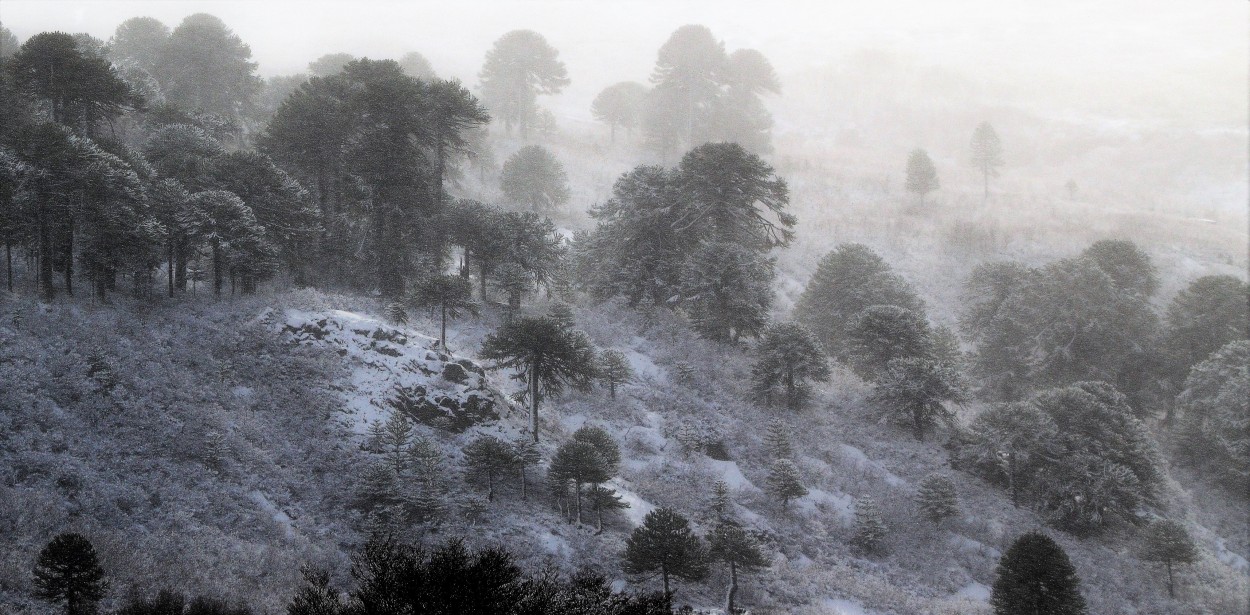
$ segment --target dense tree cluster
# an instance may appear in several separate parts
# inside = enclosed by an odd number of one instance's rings
[[[725,47],[705,25],[686,25],[677,29],[659,50],[656,63],[651,76],[653,87],[643,103],[642,122],[648,146],[664,155],[691,148],[705,142],[726,141],[735,142],[753,153],[764,154],[771,151],[772,117],[762,103],[761,95],[780,92],[780,83],[770,63],[762,53],[753,49],[741,49],[727,54]]]
[[[594,233],[580,237],[576,244],[577,270],[582,287],[599,300],[622,295],[631,306],[668,306],[685,311],[700,334],[717,341],[730,342],[759,335],[765,327],[772,300],[773,261],[767,256],[770,249],[789,244],[796,219],[785,210],[788,203],[787,185],[758,157],[734,143],[708,143],[688,152],[675,170],[643,165],[621,176],[614,185],[611,199],[590,212],[599,221]]]
[[[1026,401],[994,405],[974,419],[967,432],[951,441],[952,465],[976,473],[1007,488],[1014,502],[1031,501],[1054,525],[1080,535],[1096,532],[1114,520],[1139,523],[1138,511],[1157,502],[1165,470],[1157,444],[1143,424],[1134,416],[1125,396],[1104,382],[1081,382],[1066,387],[1043,390]]]

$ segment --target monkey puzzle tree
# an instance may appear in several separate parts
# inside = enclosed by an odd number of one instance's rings
[[[640,122],[644,103],[648,91],[645,86],[636,82],[627,81],[614,84],[601,91],[592,102],[591,112],[595,119],[608,125],[611,130],[611,140],[615,143],[617,128],[624,128],[630,135]]]
[[[628,574],[644,574],[658,571],[663,579],[665,599],[671,604],[670,576],[690,581],[698,581],[705,577],[708,571],[706,550],[702,542],[691,530],[688,520],[670,508],[660,507],[645,515],[642,525],[635,529],[626,541],[623,568]]]
[[[108,587],[104,571],[99,564],[95,549],[88,539],[78,533],[64,533],[56,536],[40,552],[33,571],[35,592],[36,597],[52,603],[64,603],[66,615],[93,615],[96,603],[104,597]]]
[[[990,599],[995,615],[1019,615],[1023,613],[1044,613],[1048,615],[1086,615],[1086,606],[1080,591],[1080,581],[1073,566],[1066,553],[1053,539],[1039,532],[1030,532],[1018,538],[1001,558],[997,568]]]
[[[1146,528],[1142,556],[1143,561],[1164,563],[1168,575],[1167,586],[1170,597],[1175,597],[1174,584],[1173,565],[1192,563],[1197,560],[1199,553],[1192,537],[1182,524],[1172,520],[1162,519],[1152,523]]]
[[[472,300],[472,286],[468,280],[456,275],[440,274],[426,279],[414,290],[413,303],[419,307],[430,307],[440,309],[440,346],[446,350],[446,334],[448,318],[459,319],[464,312],[476,316],[478,312],[478,304]]]
[[[730,582],[726,598],[726,613],[730,614],[735,613],[735,599],[738,588],[738,571],[750,571],[765,567],[769,564],[755,539],[738,525],[732,522],[723,522],[716,526],[709,537],[709,560],[720,561],[728,564],[730,575]]]
[[[504,122],[505,129],[510,135],[514,125],[518,125],[524,138],[538,117],[537,96],[560,93],[569,82],[565,65],[558,58],[559,52],[549,44],[543,36],[531,30],[514,30],[501,36],[487,53],[483,67],[479,74],[481,92],[484,100],[496,117]]]
[[[496,368],[517,369],[514,379],[526,382],[528,398],[531,406],[533,440],[538,443],[538,418],[541,399],[546,394],[559,394],[566,385],[585,390],[590,388],[596,375],[594,351],[589,339],[583,332],[564,329],[548,318],[519,318],[505,324],[496,332],[487,336],[483,344],[481,356],[486,359],[496,361]]]
[[[1004,164],[1002,144],[994,128],[987,122],[981,122],[974,131],[971,142],[971,161],[981,172],[983,176],[984,193],[983,201],[988,201],[988,182],[991,177],[997,177],[999,168]]]
[[[545,148],[539,145],[528,145],[520,149],[505,161],[500,176],[500,185],[506,197],[513,202],[526,207],[535,212],[541,213],[554,211],[569,201],[570,196],[567,176],[561,163]]]
[[[764,331],[762,340],[755,349],[757,360],[752,369],[753,392],[771,406],[773,392],[779,388],[783,391],[786,407],[792,410],[800,409],[811,393],[808,381],[827,382],[832,374],[825,354],[814,337],[799,324],[783,323],[771,326]]]
[[[936,169],[931,158],[922,148],[911,151],[907,162],[905,187],[910,192],[917,194],[920,200],[920,205],[924,204],[925,195],[940,187]]]

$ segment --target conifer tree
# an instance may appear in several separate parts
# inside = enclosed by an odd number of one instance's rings
[[[885,373],[879,377],[870,398],[902,423],[910,426],[916,439],[922,441],[927,433],[941,421],[949,421],[956,415],[946,404],[967,401],[966,386],[961,376],[950,367],[926,358],[895,358],[887,364]]]
[[[566,303],[558,302],[551,305],[548,311],[547,317],[555,322],[563,329],[572,329],[576,327],[575,317],[571,306]]]
[[[464,450],[468,476],[475,480],[485,480],[487,487],[487,501],[493,501],[496,477],[514,468],[516,464],[514,449],[502,440],[493,436],[483,435],[476,438],[467,445]]]
[[[832,373],[827,362],[827,358],[814,336],[800,325],[789,323],[771,325],[764,331],[763,338],[754,351],[758,358],[752,369],[752,391],[770,407],[774,391],[780,388],[787,408],[797,410],[802,406],[810,395],[810,381],[827,383]]]
[[[612,349],[606,349],[599,354],[599,370],[601,379],[607,383],[611,399],[615,399],[617,386],[630,381],[634,375],[633,370],[628,360],[622,352]]]
[[[527,468],[532,467],[537,465],[541,459],[541,453],[536,444],[529,439],[522,436],[512,442],[513,454],[519,474],[522,498],[522,500],[527,500]]]
[[[484,359],[496,361],[496,368],[517,369],[514,379],[525,381],[527,385],[527,396],[531,404],[532,433],[534,441],[538,442],[538,417],[541,398],[546,394],[559,394],[566,385],[582,390],[590,389],[597,372],[594,359],[594,351],[588,338],[584,333],[562,329],[548,318],[522,318],[505,324],[495,333],[488,335],[483,344],[481,355]]]
[[[896,359],[929,357],[932,350],[931,329],[923,313],[892,305],[877,305],[866,308],[854,317],[847,328],[848,344],[846,361],[855,373],[866,381],[876,381],[885,374],[889,363]]]
[[[717,480],[713,485],[711,501],[709,507],[712,520],[716,523],[722,523],[734,520],[734,513],[733,504],[728,485],[724,480]]]
[[[99,564],[95,549],[88,539],[78,533],[62,533],[53,538],[40,552],[33,571],[34,597],[54,604],[63,603],[66,615],[94,615],[97,604],[106,594],[108,587],[104,571]]]
[[[849,343],[847,327],[862,310],[875,305],[893,305],[918,313],[923,313],[924,305],[909,284],[894,272],[884,260],[870,248],[861,244],[841,244],[821,259],[816,270],[796,304],[794,312],[795,320],[814,334],[831,358],[846,362]]]
[[[1198,557],[1198,551],[1193,539],[1182,523],[1171,520],[1163,519],[1152,523],[1145,530],[1142,561],[1164,563],[1168,574],[1167,586],[1170,597],[1175,597],[1173,568],[1174,564],[1186,564],[1195,562]]]
[[[785,423],[778,418],[775,418],[769,422],[764,437],[765,450],[773,460],[790,458],[793,453],[789,430]]]
[[[464,312],[477,317],[478,311],[477,305],[472,299],[472,286],[468,280],[456,275],[441,274],[429,277],[415,289],[413,303],[419,307],[430,307],[438,309],[440,314],[440,347],[446,349],[447,318],[458,319]]]
[[[646,514],[642,525],[635,529],[626,541],[623,566],[624,571],[629,574],[643,574],[659,572],[663,580],[665,598],[671,604],[672,595],[670,577],[691,581],[703,580],[707,573],[707,552],[701,540],[693,533],[686,518],[670,508],[660,507]]]
[[[369,464],[365,470],[356,489],[356,496],[359,506],[368,511],[383,509],[398,502],[398,485],[395,470],[390,463],[376,461]]]
[[[586,425],[574,432],[572,436],[573,441],[584,442],[591,445],[603,460],[607,471],[614,476],[619,470],[621,455],[619,447],[614,439],[602,428]]]
[[[397,476],[402,476],[409,465],[410,446],[413,435],[413,428],[411,422],[404,416],[397,411],[393,411],[385,424],[383,436],[381,442],[383,453]]]
[[[1048,615],[1086,615],[1087,609],[1079,588],[1080,582],[1066,553],[1053,539],[1041,533],[1032,532],[1023,535],[1016,540],[1002,557],[998,565],[990,599],[995,615],[1018,615],[1022,613],[1044,613]]]
[[[939,181],[936,170],[930,157],[923,149],[917,149],[912,151],[908,159],[906,171],[906,189],[910,192],[917,194],[920,199],[920,203],[923,207],[925,195],[930,192],[939,188]]]
[[[855,532],[851,540],[852,544],[863,553],[876,554],[884,551],[888,529],[883,520],[880,509],[873,499],[868,496],[862,496],[856,501],[854,521],[855,525]]]
[[[773,462],[767,479],[768,492],[775,498],[781,501],[781,505],[784,509],[790,500],[807,495],[808,491],[803,485],[799,471],[796,465],[788,459],[778,459]]]
[[[414,471],[415,477],[419,482],[429,487],[434,487],[442,480],[443,460],[443,454],[436,445],[424,436],[418,435],[413,438],[408,450],[407,459]]]
[[[959,514],[958,497],[955,484],[949,477],[938,474],[931,474],[921,481],[916,497],[917,503],[923,516],[935,524],[939,524],[946,519]]]
[[[596,446],[586,441],[573,440],[564,444],[556,451],[548,471],[548,480],[555,485],[568,485],[572,492],[577,523],[582,523],[582,494],[584,485],[601,483],[610,479],[612,475],[611,468]]]
[[[983,176],[984,190],[983,202],[988,200],[988,182],[991,177],[998,177],[998,168],[1004,165],[1002,144],[994,128],[987,122],[982,122],[974,131],[971,143],[971,156],[972,162],[981,172]]]
[[[730,575],[730,584],[727,592],[725,613],[735,613],[735,599],[738,589],[738,573],[755,570],[767,566],[768,563],[754,538],[735,523],[725,522],[717,525],[709,537],[709,560],[727,563]]]
[[[586,498],[590,503],[596,517],[596,533],[603,533],[603,511],[622,510],[630,507],[629,503],[625,502],[620,494],[612,489],[597,484],[591,486],[586,492]]]

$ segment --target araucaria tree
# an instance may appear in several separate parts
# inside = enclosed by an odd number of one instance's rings
[[[982,122],[974,131],[971,141],[971,161],[983,175],[984,196],[983,201],[988,201],[988,182],[991,177],[997,177],[999,168],[1004,164],[1002,144],[994,128],[987,122]]]
[[[628,360],[622,352],[612,349],[606,349],[598,355],[600,377],[608,386],[611,398],[616,399],[616,387],[631,380],[634,376],[633,370]]]
[[[591,113],[597,120],[610,126],[612,142],[615,142],[617,127],[623,128],[631,135],[640,122],[644,101],[647,95],[647,87],[636,82],[628,81],[614,84],[601,91],[592,102]]]
[[[413,303],[418,306],[438,309],[440,314],[440,347],[447,349],[447,318],[458,319],[465,313],[476,316],[478,312],[478,304],[472,300],[472,286],[468,279],[453,275],[442,274],[429,277],[416,288],[413,294]]]
[[[884,376],[890,363],[897,359],[912,359],[929,356],[932,345],[931,330],[923,313],[893,305],[873,305],[859,312],[848,324],[847,332],[848,344],[845,361],[855,373],[865,380],[876,381]]]
[[[939,188],[940,185],[936,169],[929,155],[922,149],[916,149],[911,152],[908,159],[906,170],[906,181],[905,186],[908,191],[917,195],[922,206],[927,194]]]
[[[892,271],[889,265],[869,247],[861,244],[842,244],[821,259],[815,272],[795,306],[795,320],[815,335],[830,356],[840,361],[847,361],[850,348],[848,325],[867,307],[880,305],[895,306],[923,315],[924,305],[908,283]]]
[[[562,165],[547,149],[539,145],[528,145],[520,149],[505,161],[500,176],[501,189],[510,201],[537,213],[549,213],[557,210],[568,201],[570,196],[567,177]]]
[[[560,493],[569,493],[573,494],[572,510],[578,523],[582,522],[582,503],[583,489],[588,485],[597,485],[610,479],[615,471],[594,444],[585,441],[573,440],[562,445],[556,452],[548,471],[548,481],[554,486],[558,487]]]
[[[487,486],[487,501],[493,501],[496,478],[512,470],[517,464],[514,450],[510,444],[493,436],[482,435],[476,438],[467,445],[464,450],[468,476],[479,481],[484,480]]]
[[[1250,405],[1250,341],[1242,340],[1229,343],[1192,368],[1176,403],[1181,410],[1179,458],[1239,492],[1244,493],[1250,483]]]
[[[1173,565],[1192,563],[1197,560],[1199,554],[1193,539],[1182,523],[1171,520],[1162,519],[1152,523],[1146,528],[1141,559],[1145,561],[1165,564],[1168,576],[1167,585],[1169,597],[1175,597]]]
[[[941,524],[945,519],[953,517],[959,513],[958,498],[955,483],[949,477],[939,474],[931,474],[922,480],[916,495],[916,500],[922,514],[925,518],[935,524]]]
[[[63,602],[66,615],[94,615],[97,603],[104,597],[108,587],[104,571],[99,564],[95,549],[88,539],[78,533],[64,533],[56,536],[40,552],[33,571],[34,595],[38,598],[55,604]]]
[[[559,52],[549,44],[543,36],[531,30],[515,30],[502,35],[487,53],[483,67],[479,73],[480,87],[484,101],[498,119],[502,120],[509,135],[514,125],[520,127],[522,137],[526,136],[538,117],[537,96],[559,93],[570,83],[564,63],[558,59]]]
[[[782,508],[786,508],[791,499],[799,498],[808,494],[808,490],[803,485],[800,473],[796,465],[790,459],[777,459],[772,463],[767,480],[767,490],[769,494],[781,502]]]
[[[880,509],[874,500],[868,496],[863,496],[856,500],[854,518],[855,529],[851,541],[852,545],[861,552],[868,554],[879,554],[885,550],[885,541],[889,528],[885,525]]]
[[[626,542],[623,566],[625,572],[631,574],[643,574],[659,572],[663,580],[666,600],[671,603],[670,577],[691,581],[703,580],[707,573],[707,552],[702,542],[691,530],[688,520],[670,508],[660,507],[647,514],[642,525],[635,529]]]
[[[918,441],[923,441],[926,434],[941,421],[948,421],[954,417],[954,412],[947,405],[967,401],[966,386],[961,376],[952,368],[929,358],[895,358],[887,364],[885,372],[876,382],[872,395],[872,400],[901,422],[911,426],[913,434]]]
[[[726,598],[726,613],[735,613],[735,599],[738,589],[738,572],[756,570],[767,566],[768,562],[761,551],[757,541],[740,526],[732,521],[719,523],[709,535],[709,560],[723,562],[729,566],[730,582]]]
[[[1083,615],[1087,613],[1085,602],[1080,592],[1080,581],[1066,553],[1053,539],[1041,533],[1032,532],[1020,536],[1002,557],[998,565],[990,599],[995,615],[1018,615],[1026,613],[1043,613],[1049,615]]]
[[[782,459],[791,457],[793,450],[790,438],[790,433],[788,427],[778,417],[770,421],[764,436],[765,449],[772,459]]]
[[[789,323],[782,323],[768,327],[755,350],[757,358],[752,370],[753,393],[771,407],[774,392],[781,391],[787,409],[796,410],[802,407],[810,395],[810,382],[827,382],[832,374],[828,364],[826,355],[813,335],[800,325]]]
[[[525,382],[532,415],[532,433],[534,441],[538,441],[538,415],[542,397],[548,394],[557,395],[567,386],[585,390],[590,388],[597,374],[594,349],[584,332],[565,330],[549,318],[520,318],[504,324],[498,331],[487,336],[480,355],[485,359],[495,361],[497,368],[518,370],[512,378]]]

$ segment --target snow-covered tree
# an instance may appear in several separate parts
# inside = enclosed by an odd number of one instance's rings
[[[740,339],[758,336],[766,326],[773,299],[771,284],[774,277],[774,260],[759,258],[742,245],[734,243],[712,243],[706,245],[690,256],[682,272],[681,285],[682,304],[688,312],[693,328],[704,338],[723,343],[737,343]]]
[[[710,518],[716,523],[720,523],[734,520],[734,515],[733,502],[730,493],[728,484],[723,480],[716,480],[713,485],[712,494],[709,505]]]
[[[464,451],[467,475],[471,479],[480,481],[485,480],[487,487],[487,501],[493,501],[496,477],[512,470],[516,465],[515,451],[509,444],[493,436],[480,435],[464,447]]]
[[[614,475],[618,472],[621,461],[621,453],[618,445],[609,433],[602,428],[586,425],[575,431],[571,436],[574,441],[590,444],[603,460],[610,475]]]
[[[796,465],[790,459],[777,459],[772,462],[767,480],[767,490],[769,494],[781,502],[782,507],[785,508],[790,500],[807,495],[808,491],[803,485],[800,473]]]
[[[940,421],[950,421],[954,416],[954,411],[946,404],[959,403],[967,400],[963,378],[953,369],[930,359],[910,357],[892,359],[887,365],[884,374],[878,378],[871,396],[872,401],[879,405],[900,422],[911,426],[913,434],[918,441],[923,441],[926,433],[936,426]]]
[[[598,94],[592,102],[591,111],[596,120],[608,124],[611,130],[612,142],[615,142],[617,127],[624,128],[630,135],[640,124],[644,100],[647,95],[647,87],[637,82],[626,81],[617,83],[607,87]]]
[[[521,318],[505,324],[496,332],[487,336],[481,351],[482,358],[496,361],[495,368],[517,369],[514,379],[527,383],[527,394],[531,407],[533,440],[538,441],[538,416],[542,395],[558,395],[566,385],[579,389],[589,389],[597,373],[594,359],[595,352],[587,336],[579,331],[565,330],[551,320],[543,318]]]
[[[1250,286],[1244,281],[1229,275],[1203,276],[1192,282],[1172,299],[1166,311],[1166,330],[1162,344],[1163,358],[1166,366],[1165,375],[1173,391],[1180,391],[1191,368],[1230,342],[1250,338]],[[1169,421],[1173,410],[1169,405]]]
[[[894,305],[877,305],[866,308],[855,316],[847,327],[847,345],[846,362],[858,376],[869,381],[875,381],[885,376],[890,362],[897,359],[929,357],[932,349],[931,329],[923,314]]]
[[[620,494],[612,489],[596,484],[587,489],[585,495],[586,500],[590,503],[596,518],[596,533],[603,533],[603,515],[604,511],[622,510],[630,507],[629,503],[625,502]]]
[[[888,533],[888,529],[884,522],[880,508],[872,498],[866,495],[861,497],[855,502],[854,525],[854,533],[851,539],[852,545],[863,553],[872,554],[877,554],[885,551],[885,541]]]
[[[827,382],[832,375],[826,356],[813,335],[800,325],[789,323],[780,323],[767,328],[755,350],[756,362],[752,370],[752,389],[756,396],[770,406],[774,392],[780,389],[787,408],[796,410],[803,406],[810,394],[810,382]]]
[[[607,384],[611,398],[615,399],[617,386],[628,382],[635,376],[630,362],[622,352],[612,349],[605,349],[599,355],[599,368],[600,378]]]
[[[412,422],[398,411],[393,411],[385,424],[383,436],[381,442],[383,454],[391,465],[396,475],[402,476],[409,466],[413,433]]]
[[[848,348],[847,326],[862,311],[873,305],[894,305],[922,315],[925,306],[909,284],[896,274],[883,259],[868,247],[861,244],[842,244],[821,259],[814,274],[796,304],[794,313],[796,321],[811,331],[824,346],[825,351],[836,360],[846,361]]]
[[[479,75],[482,97],[496,118],[503,121],[507,133],[511,134],[513,125],[519,126],[522,136],[526,137],[539,120],[538,96],[556,94],[570,83],[564,62],[559,60],[559,52],[540,34],[531,30],[513,30],[500,37],[488,52]]]
[[[520,149],[505,161],[500,178],[501,188],[509,201],[522,206],[534,212],[547,213],[555,211],[568,202],[570,195],[567,176],[562,165],[547,149],[537,145],[529,145]]]
[[[764,440],[765,450],[771,459],[782,459],[791,458],[793,451],[790,436],[790,431],[786,424],[778,418],[774,418],[769,423],[764,436]]]
[[[736,523],[722,522],[713,529],[708,538],[709,542],[708,556],[711,561],[724,562],[729,568],[730,582],[726,598],[726,613],[735,613],[735,599],[738,589],[738,573],[756,570],[767,566],[768,562],[755,539]]]
[[[531,440],[522,436],[512,442],[513,454],[516,463],[516,467],[519,473],[521,492],[523,501],[527,498],[527,468],[532,467],[537,465],[541,459],[541,452],[535,443]]]
[[[641,526],[635,529],[627,539],[622,568],[626,573],[638,575],[659,572],[663,580],[666,601],[671,602],[672,593],[670,583],[670,577],[691,581],[703,580],[707,573],[707,551],[701,540],[691,530],[687,519],[669,507],[659,507],[646,515]]]
[[[1080,581],[1073,566],[1066,553],[1053,539],[1039,532],[1031,532],[1018,537],[999,561],[990,599],[995,615],[1018,615],[1024,613],[1045,613],[1049,615],[1085,615],[1087,611],[1085,602],[1080,590]]]
[[[922,480],[916,495],[916,500],[922,514],[927,519],[935,524],[939,524],[946,519],[959,515],[959,506],[958,495],[954,481],[947,476],[939,474],[931,474]]]
[[[1168,573],[1167,587],[1170,597],[1175,597],[1173,566],[1177,564],[1188,564],[1196,561],[1199,554],[1193,539],[1183,524],[1172,520],[1160,519],[1152,523],[1145,529],[1141,557],[1142,561],[1163,563]]]
[[[1027,495],[1032,493],[1037,475],[1056,457],[1059,444],[1059,428],[1054,419],[1034,404],[1026,401],[992,405],[976,417],[966,431],[951,440],[952,466],[975,473],[1005,487],[1014,506],[1019,507]]]
[[[1182,411],[1178,457],[1237,490],[1243,492],[1250,483],[1250,362],[1250,341],[1243,340],[1229,343],[1191,369],[1184,389],[1177,399],[1177,405]]]
[[[475,316],[479,313],[477,303],[472,300],[472,285],[467,279],[454,275],[441,274],[429,277],[414,289],[413,304],[419,307],[429,307],[439,310],[440,318],[440,347],[446,349],[447,337],[447,318],[458,319],[465,313]]]
[[[602,483],[610,479],[613,474],[608,463],[595,445],[588,442],[574,440],[559,446],[548,470],[548,481],[554,486],[563,484],[568,486],[573,497],[575,515],[578,523],[582,522],[582,502],[583,486]]]

